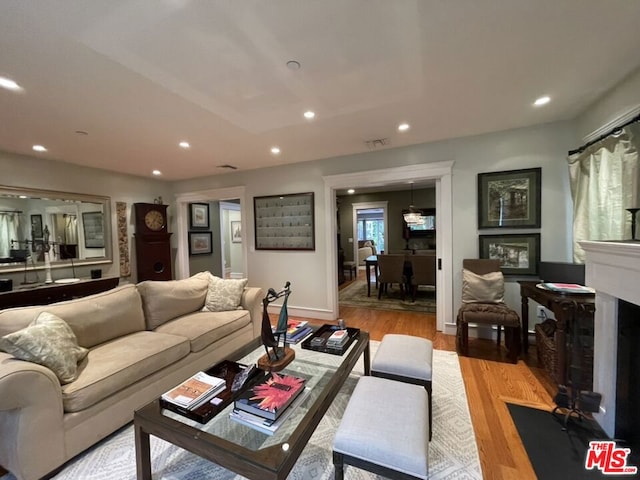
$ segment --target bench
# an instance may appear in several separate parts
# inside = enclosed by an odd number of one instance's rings
[[[360,378],[348,403],[334,439],[333,460],[335,471],[335,480],[344,480],[344,465],[350,465],[388,478],[401,479],[426,479],[428,475],[428,458],[429,430],[427,419],[429,408],[427,391],[420,386],[377,377],[365,376]]]
[[[433,344],[431,340],[414,336],[398,334],[385,334],[382,340],[371,365],[371,375],[389,379],[423,386],[428,393],[429,401],[429,440],[432,440],[432,372]]]

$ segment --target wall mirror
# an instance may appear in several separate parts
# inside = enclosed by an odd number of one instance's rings
[[[72,261],[76,265],[86,265],[112,262],[110,220],[110,198],[98,196],[0,186],[0,272],[18,271],[24,269],[44,268],[44,254],[47,248],[52,267],[70,265]]]

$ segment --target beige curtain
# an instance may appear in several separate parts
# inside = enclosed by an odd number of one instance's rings
[[[637,122],[626,127],[618,134],[612,135],[580,152],[568,157],[571,190],[573,201],[573,222],[574,262],[584,263],[584,252],[578,242],[585,240],[622,240],[631,238],[631,215],[626,209],[640,206],[638,195],[638,176],[640,172],[637,146],[640,138],[640,126]],[[637,228],[636,237],[640,231],[640,223]]]

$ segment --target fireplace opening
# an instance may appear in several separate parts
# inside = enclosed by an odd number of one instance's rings
[[[637,405],[640,395],[640,306],[618,299],[618,342],[617,365],[615,437],[629,446],[636,465],[640,459],[640,414]]]

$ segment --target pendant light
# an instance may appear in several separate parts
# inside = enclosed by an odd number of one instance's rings
[[[413,182],[411,182],[411,201],[408,212],[403,214],[404,220],[408,225],[421,225],[425,223],[425,217],[422,216],[422,212],[414,207],[413,202]]]

